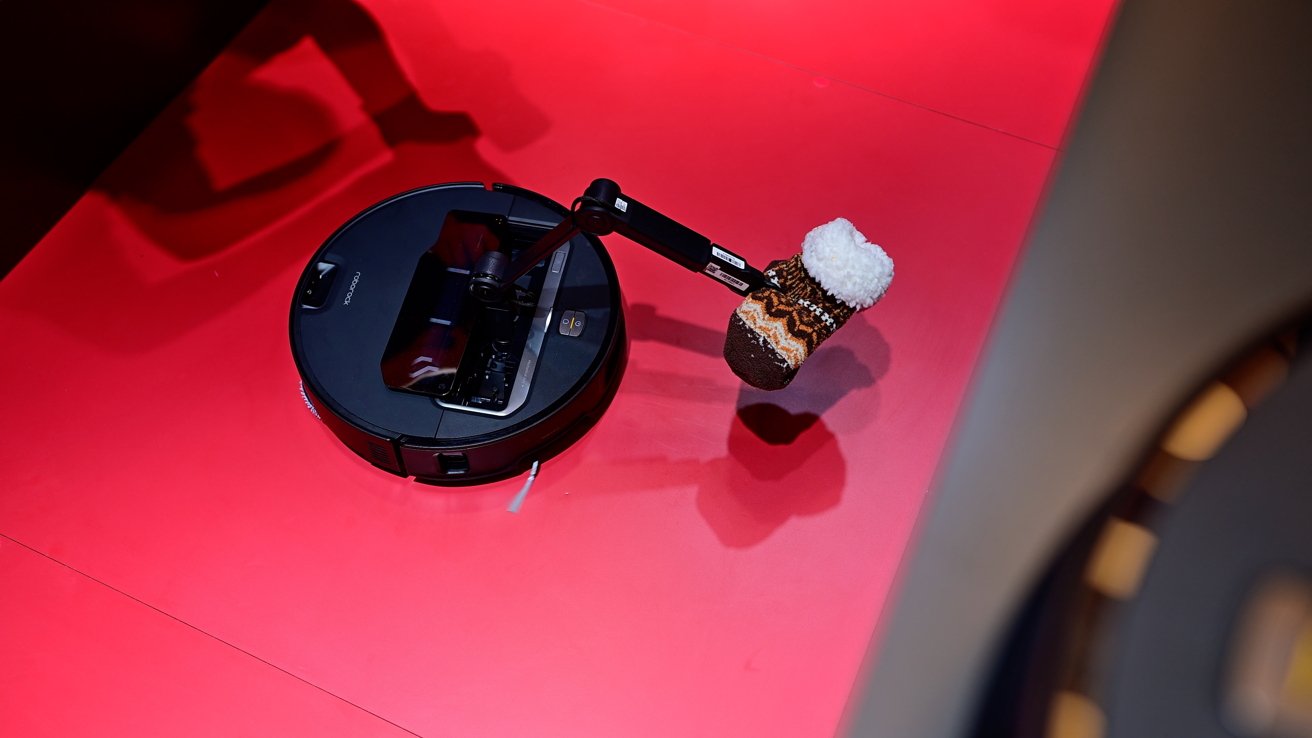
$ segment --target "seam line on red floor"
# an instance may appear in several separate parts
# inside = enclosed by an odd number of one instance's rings
[[[1002,135],[1052,151],[1060,151],[1060,147],[1049,145],[1003,129],[994,127],[881,91],[848,80],[823,73],[759,52],[696,33],[680,27],[591,0],[576,0],[582,4],[622,15],[721,47],[807,74],[824,78],[836,83],[921,110]]]
[[[407,728],[387,718],[286,669],[205,630],[114,586],[6,534],[0,533],[1,538],[44,558],[90,581],[211,639],[248,657],[266,666],[284,674],[325,694],[417,738],[425,738],[421,734]]]

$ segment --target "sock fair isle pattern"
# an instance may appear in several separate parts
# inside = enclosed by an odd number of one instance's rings
[[[804,240],[803,253],[785,261],[772,262],[764,273],[776,286],[752,291],[731,317],[725,343],[725,358],[735,373],[752,386],[768,390],[782,389],[791,382],[801,364],[856,312],[873,304],[883,295],[892,279],[892,262],[878,246],[871,244],[846,220],[839,219],[813,230]]]

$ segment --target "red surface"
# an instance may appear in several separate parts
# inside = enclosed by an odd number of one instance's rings
[[[7,736],[182,736],[285,735],[405,737],[408,733],[386,721],[214,639],[79,573],[6,539],[0,538],[0,579],[5,585],[0,611],[0,732]]]
[[[369,16],[352,5],[279,0],[138,142],[0,286],[0,314],[11,359],[0,364],[7,423],[0,455],[0,534],[54,560],[4,544],[5,627],[5,687],[0,724],[38,725],[70,677],[83,687],[63,718],[95,735],[194,733],[177,721],[204,714],[219,733],[361,734],[388,728],[344,709],[337,721],[306,685],[420,735],[816,736],[834,733],[1054,154],[1052,149],[857,87],[703,37],[702,4],[681,5],[694,34],[586,2],[368,3]],[[600,175],[760,264],[792,254],[809,228],[843,214],[895,257],[898,276],[886,300],[835,335],[781,394],[743,389],[717,355],[734,296],[619,239],[609,241],[629,306],[631,363],[613,406],[584,441],[545,466],[520,515],[505,510],[521,481],[442,491],[386,475],[348,453],[303,408],[286,342],[286,310],[299,268],[335,227],[371,202],[422,183],[472,179],[510,181],[567,201]],[[171,710],[116,722],[113,704],[208,659],[223,667],[175,691]],[[98,681],[81,675],[77,653],[98,632],[124,678]],[[1033,120],[1066,120],[1072,99],[1050,91],[1026,102]],[[1084,68],[1093,42],[1046,46],[1049,68]],[[1080,38],[1094,39],[1107,5],[1100,0],[1062,18],[1084,18]],[[1015,35],[984,27],[972,43],[1005,53]],[[872,46],[908,43],[896,25],[871,31]],[[279,697],[222,715],[215,705],[247,701],[255,691]],[[965,104],[992,93],[963,82],[952,87]],[[822,54],[829,40],[815,33],[793,44]],[[844,25],[853,8],[827,14],[810,3],[807,11]],[[899,82],[938,95],[942,90],[913,74]],[[761,16],[776,38],[798,30]],[[984,63],[1001,85],[1014,70]],[[112,588],[80,581],[56,560]],[[74,625],[49,623],[57,610]]]
[[[791,66],[1049,146],[1058,146],[1086,77],[1091,53],[1097,44],[1116,0],[1044,3],[1033,0],[829,0],[823,3],[779,0],[706,0],[676,4],[662,0],[593,0],[599,4],[649,18]]]

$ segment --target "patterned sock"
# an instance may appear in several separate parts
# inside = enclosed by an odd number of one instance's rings
[[[803,362],[855,313],[872,305],[882,297],[893,277],[892,260],[877,246],[868,242],[849,222],[841,218],[809,232],[803,244],[803,253],[784,261],[771,262],[764,274],[778,286],[752,291],[731,316],[723,355],[733,371],[748,384],[768,391],[788,386]]]

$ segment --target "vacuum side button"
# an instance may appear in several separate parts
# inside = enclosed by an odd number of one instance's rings
[[[465,474],[469,472],[470,466],[468,458],[465,453],[436,453],[439,471],[448,476],[452,476]]]
[[[576,337],[581,334],[585,326],[586,316],[583,311],[571,310],[565,310],[559,322],[558,330],[561,335]]]

